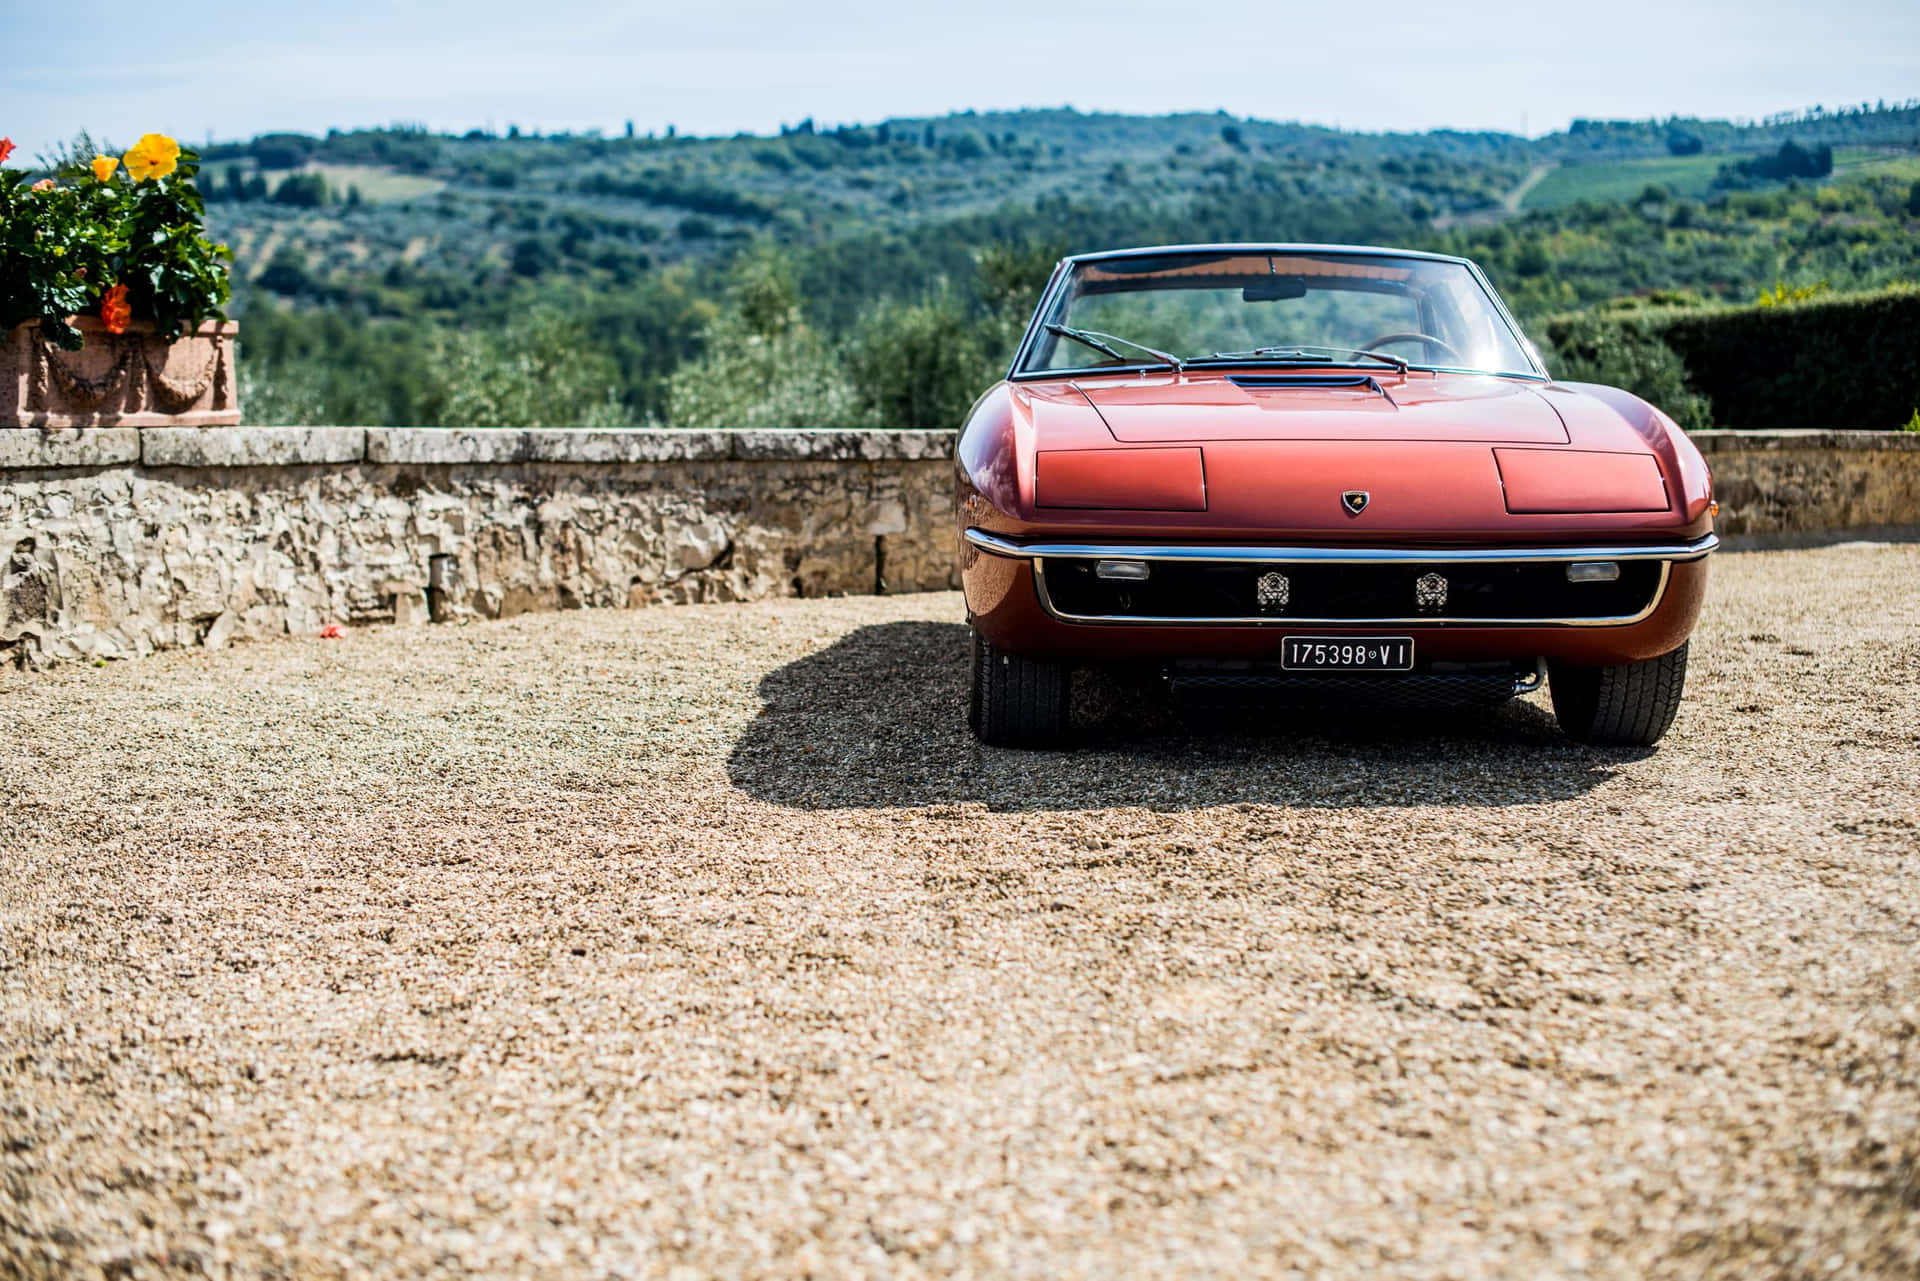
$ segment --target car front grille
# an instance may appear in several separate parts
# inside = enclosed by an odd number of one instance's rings
[[[1143,581],[1114,581],[1096,575],[1096,558],[1046,557],[1035,562],[1047,607],[1064,619],[1270,623],[1573,623],[1625,622],[1646,615],[1657,602],[1666,580],[1667,564],[1656,560],[1622,561],[1613,581],[1570,582],[1565,563],[1401,561],[1379,563],[1150,561]]]

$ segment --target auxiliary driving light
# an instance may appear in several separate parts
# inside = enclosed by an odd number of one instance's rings
[[[1568,564],[1566,570],[1567,581],[1574,583],[1613,582],[1620,578],[1620,567],[1615,561],[1598,561],[1596,562],[1577,562]]]
[[[1096,562],[1095,575],[1102,580],[1138,582],[1148,580],[1150,573],[1150,567],[1146,562],[1140,561],[1102,559]]]

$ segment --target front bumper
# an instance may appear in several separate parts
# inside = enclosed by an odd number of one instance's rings
[[[1706,558],[1719,543],[1712,533],[1691,541],[1651,544],[1478,548],[1378,548],[1024,541],[976,528],[962,530],[962,567],[970,617],[986,638],[1007,651],[1091,659],[1258,658],[1276,653],[1286,634],[1415,634],[1424,660],[1553,657],[1595,665],[1635,661],[1668,652],[1685,640],[1697,618],[1704,592]],[[1142,561],[1174,570],[1198,565],[1327,573],[1327,567],[1354,567],[1354,574],[1437,566],[1464,573],[1592,561],[1626,562],[1651,583],[1649,595],[1621,613],[1512,617],[1395,611],[1317,616],[1226,610],[1170,613],[1106,612],[1063,604],[1049,588],[1046,566],[1083,566],[1100,559]]]

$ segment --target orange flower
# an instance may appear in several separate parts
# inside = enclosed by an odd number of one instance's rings
[[[135,182],[144,181],[150,177],[161,178],[173,173],[177,165],[180,149],[176,141],[166,135],[151,133],[143,136],[122,158]]]
[[[0,137],[0,163],[4,163],[16,148],[10,137]]]
[[[51,178],[45,178],[32,184],[31,190],[38,192],[53,190],[56,185],[55,180]]]
[[[91,169],[98,182],[105,183],[110,180],[118,167],[119,161],[113,157],[98,153],[91,162]]]
[[[131,308],[126,299],[128,287],[124,283],[114,285],[103,294],[99,313],[109,333],[118,335],[124,333],[131,319]]]

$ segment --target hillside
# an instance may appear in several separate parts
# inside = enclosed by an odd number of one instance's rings
[[[976,258],[989,245],[1030,246],[1045,252],[1154,241],[1281,239],[1402,243],[1467,253],[1483,261],[1524,318],[1659,289],[1744,301],[1779,279],[1865,287],[1919,275],[1920,103],[1784,116],[1748,126],[1712,121],[1577,122],[1566,132],[1535,139],[1492,133],[1362,134],[1208,114],[1137,117],[1056,109],[898,120],[822,131],[805,121],[772,137],[441,136],[410,129],[265,136],[204,149],[212,230],[236,249],[236,308],[252,316],[256,362],[325,359],[344,377],[341,333],[401,320],[416,334],[441,325],[497,328],[543,304],[583,321],[617,366],[618,396],[630,417],[663,412],[666,375],[694,352],[728,290],[728,267],[748,245],[778,248],[806,319],[828,336],[848,332],[877,301],[949,290],[970,307],[984,300]]]
[[[1491,218],[1537,166],[1549,171],[1527,195],[1524,209],[1554,208],[1580,198],[1625,200],[1653,181],[1692,199],[1707,195],[1722,167],[1790,140],[1841,147],[1852,168],[1913,166],[1920,151],[1920,108],[1907,107],[1748,126],[1681,120],[1641,124],[1578,122],[1566,133],[1530,140],[1499,134],[1368,135],[1199,114],[1152,117],[1087,115],[1063,109],[902,120],[815,133],[809,121],[776,137],[662,138],[435,136],[406,130],[269,136],[207,148],[205,186],[220,203],[215,224],[233,240],[249,282],[265,273],[277,250],[291,249],[309,275],[326,282],[400,264],[401,272],[607,273],[615,278],[712,254],[755,234],[800,244],[1071,200],[1170,210],[1242,195],[1284,207],[1290,198],[1373,209],[1372,221],[1409,231]],[[1692,143],[1702,150],[1677,157],[1669,149]],[[286,201],[232,199],[250,192]]]

